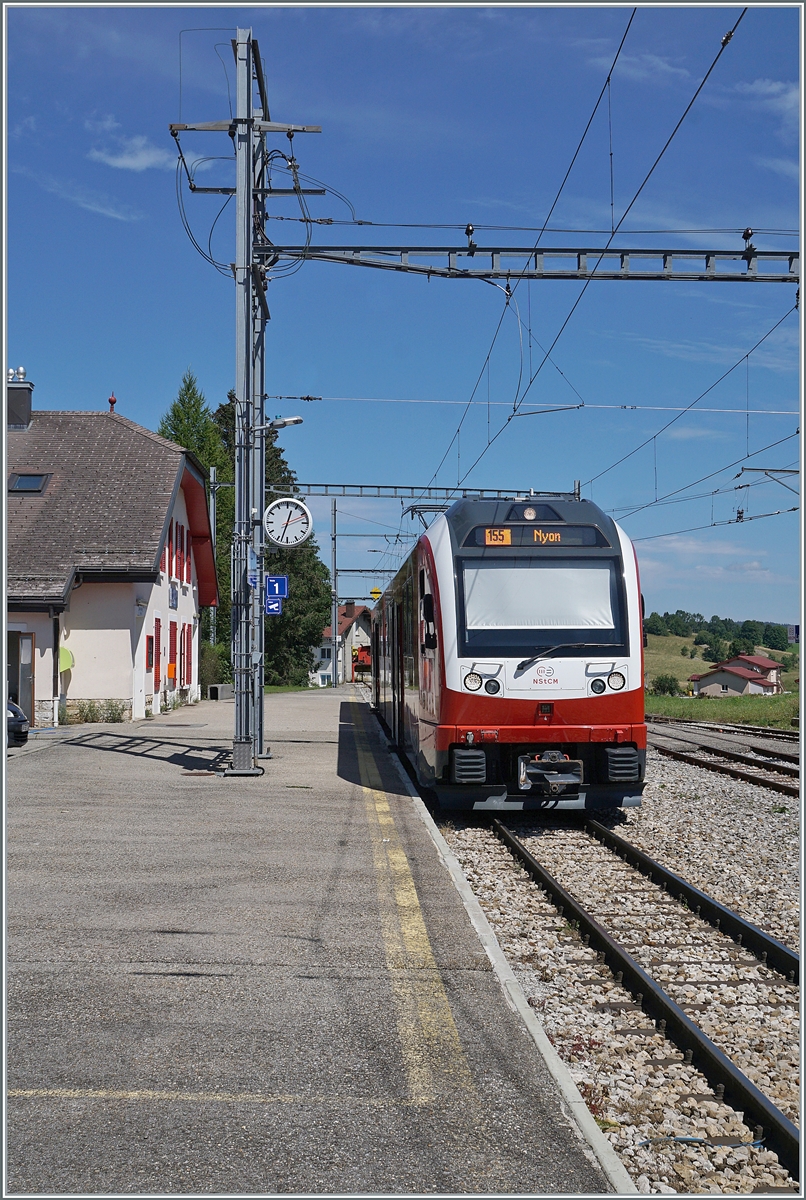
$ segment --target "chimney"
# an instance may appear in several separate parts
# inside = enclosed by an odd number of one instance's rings
[[[32,393],[34,386],[30,381],[26,380],[26,372],[24,367],[13,369],[9,368],[7,376],[7,429],[19,431],[26,430],[30,427],[32,416]]]
[[[349,600],[345,602],[345,615],[349,620],[355,617],[355,600]]]

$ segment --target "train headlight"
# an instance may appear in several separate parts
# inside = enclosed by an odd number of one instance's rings
[[[469,691],[476,692],[482,687],[482,678],[477,672],[470,672],[465,676],[464,685]]]
[[[608,678],[608,684],[612,690],[619,690],[623,689],[626,683],[626,677],[620,672],[616,671],[611,673]]]
[[[598,695],[603,693],[606,689],[606,685],[604,680],[600,678],[595,678],[591,684],[591,691]]]
[[[500,690],[500,684],[498,680],[494,679],[488,679],[484,685],[487,693],[492,695],[497,694]]]

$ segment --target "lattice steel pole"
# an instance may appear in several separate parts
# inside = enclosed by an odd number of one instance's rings
[[[249,581],[249,551],[254,548],[254,425],[254,364],[253,200],[254,144],[252,100],[252,47],[251,30],[238,28],[236,39],[236,112],[234,134],[236,165],[236,247],[235,280],[236,289],[235,520],[233,544],[232,617],[232,654],[235,689],[235,725],[231,774],[255,774],[261,771],[255,764],[255,683],[253,597]]]

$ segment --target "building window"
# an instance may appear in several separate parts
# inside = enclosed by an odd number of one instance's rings
[[[723,693],[727,693],[729,689],[727,684],[722,684],[721,686],[721,690]]]
[[[331,677],[325,674],[320,674],[320,686],[328,686]]]
[[[154,632],[154,693],[161,691],[162,674],[161,667],[161,620],[155,617]]]
[[[176,681],[177,647],[177,622],[171,621],[169,625],[168,674],[168,678]]]
[[[9,476],[8,485],[8,491],[13,492],[31,494],[43,494],[51,475],[49,474],[21,474],[15,473]]]
[[[322,659],[332,659],[332,647],[321,648],[321,655],[320,655]]]
[[[153,670],[154,662],[154,640],[153,636],[146,636],[146,671],[148,672]]]

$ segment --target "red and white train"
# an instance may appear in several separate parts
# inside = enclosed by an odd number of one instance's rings
[[[461,499],[428,528],[373,610],[373,701],[381,720],[414,767],[420,785],[435,792],[441,807],[450,811],[512,811],[610,808],[640,805],[646,761],[643,667],[642,601],[635,551],[626,534],[592,502],[566,494],[532,494],[507,500]]]

